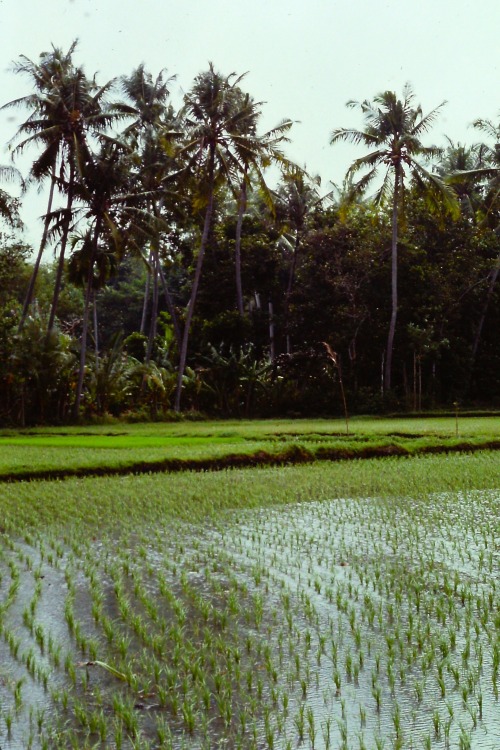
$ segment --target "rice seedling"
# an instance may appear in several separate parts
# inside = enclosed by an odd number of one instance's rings
[[[298,708],[298,712],[294,718],[294,722],[297,732],[299,742],[303,741],[305,734],[305,726],[304,705],[300,704]]]

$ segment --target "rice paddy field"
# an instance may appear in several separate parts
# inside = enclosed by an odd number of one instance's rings
[[[88,476],[0,483],[0,747],[4,750],[31,748],[207,748],[373,750],[407,748],[497,750],[500,746],[500,454],[492,449],[445,454],[413,455],[215,471]],[[275,442],[340,440],[338,424],[286,423],[278,425],[170,425],[166,431],[174,449],[186,457],[209,450],[209,435],[220,454],[254,442]],[[104,440],[100,447],[78,443],[84,436],[4,434],[1,462],[5,476],[28,459],[20,454],[28,446],[30,467],[54,466],[52,448],[59,450],[59,466],[92,464],[84,450],[130,451],[157,450],[139,439],[165,439],[165,426],[135,426],[130,435],[139,445],[107,446],[103,430],[88,430],[88,440]],[[383,424],[374,420],[372,431],[364,427],[366,439],[393,440],[395,434],[437,443],[457,436],[454,422]],[[459,425],[462,439],[492,441],[499,435],[497,419]],[[63,446],[42,444],[69,438],[65,463]]]
[[[247,464],[282,463],[396,454],[411,455],[421,452],[459,449],[500,448],[500,416],[485,418],[448,417],[402,419],[352,418],[347,428],[343,420],[307,420],[196,422],[93,426],[66,428],[37,428],[20,431],[0,430],[0,479],[54,478],[75,475],[102,474],[206,468]]]

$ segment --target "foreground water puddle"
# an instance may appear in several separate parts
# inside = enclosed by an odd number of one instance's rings
[[[500,664],[499,564],[498,527],[500,496],[494,492],[476,492],[466,495],[446,494],[418,499],[343,499],[228,513],[204,525],[164,521],[101,539],[29,537],[13,541],[4,535],[1,552],[0,741],[1,749],[91,747],[122,748],[298,748],[360,750],[416,748],[492,750],[500,746],[498,675]]]

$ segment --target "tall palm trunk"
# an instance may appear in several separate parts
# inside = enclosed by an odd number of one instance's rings
[[[289,329],[289,309],[290,301],[296,269],[298,255],[301,239],[301,234],[299,229],[297,229],[291,263],[290,265],[286,292],[285,296],[284,323],[284,327],[286,338],[286,353],[291,354],[291,341]]]
[[[97,387],[96,388],[96,404],[99,414],[101,411],[101,397],[100,390],[98,386],[99,380],[100,354],[99,349],[98,315],[97,306],[97,289],[92,289],[92,306],[93,322],[94,344],[94,351],[95,363],[94,368]]]
[[[143,303],[142,314],[140,328],[140,333],[144,335],[146,328],[146,323],[148,304],[149,300],[150,290],[151,273],[150,268],[152,260],[152,254],[150,250],[149,258],[149,262],[147,268],[147,272],[144,290]]]
[[[94,342],[94,347],[96,362],[96,370],[98,369],[99,357],[99,340],[98,321],[97,298],[97,290],[93,290],[92,299],[93,322]]]
[[[242,284],[241,271],[241,241],[243,220],[246,209],[247,201],[247,167],[245,167],[245,172],[241,187],[239,199],[238,216],[236,229],[235,248],[235,262],[236,280],[237,302],[238,312],[242,317],[244,314],[244,308]]]
[[[158,255],[157,264],[157,270],[159,278],[162,284],[163,291],[168,311],[171,316],[174,334],[178,350],[180,350],[181,344],[181,336],[178,318],[168,286],[159,256],[158,249],[157,251]],[[153,199],[153,212],[156,219],[160,218],[157,203]]]
[[[20,321],[19,323],[18,332],[22,330],[31,304],[33,299],[35,286],[43,253],[46,245],[50,220],[50,215],[52,208],[53,198],[55,186],[55,174],[53,169],[51,177],[51,182],[48,203],[44,223],[44,227],[37,256],[34,265],[24,303]]]
[[[270,360],[274,363],[276,357],[275,338],[275,334],[274,311],[273,304],[271,300],[268,301],[269,323],[269,352]]]
[[[77,422],[79,415],[85,370],[87,347],[87,340],[91,303],[93,291],[93,268],[96,255],[97,247],[102,220],[101,216],[98,216],[94,230],[91,253],[89,261],[88,275],[85,295],[80,356],[78,381],[73,411],[73,417]]]
[[[156,336],[157,332],[158,306],[158,272],[159,260],[157,247],[152,247],[151,251],[152,265],[152,273],[153,293],[151,309],[151,314],[145,360],[148,364],[152,355],[154,340]]]
[[[171,317],[173,326],[174,335],[178,350],[180,350],[181,344],[181,336],[178,317],[168,286],[163,269],[160,262],[159,267],[159,274],[163,289],[166,301],[168,311]]]
[[[61,239],[61,245],[59,258],[54,288],[50,315],[47,329],[47,333],[51,332],[54,326],[56,313],[62,282],[62,278],[64,267],[65,253],[71,221],[71,217],[74,193],[75,168],[74,159],[71,157],[67,201],[63,231]]]
[[[213,210],[214,199],[213,154],[211,158],[210,179],[210,190],[208,204],[206,210],[202,238],[197,260],[190,300],[189,301],[180,350],[179,361],[178,375],[174,408],[176,412],[180,412],[182,388],[182,384],[186,365],[190,330],[202,268],[205,251],[211,225]]]
[[[384,391],[390,391],[392,386],[392,367],[394,340],[396,327],[398,306],[398,218],[399,196],[401,177],[400,168],[397,164],[395,168],[394,193],[392,212],[392,230],[391,253],[391,315],[387,343],[384,378]]]

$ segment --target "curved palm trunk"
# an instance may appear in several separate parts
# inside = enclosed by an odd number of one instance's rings
[[[396,166],[395,170],[394,193],[392,216],[391,266],[391,293],[392,299],[390,323],[388,335],[384,377],[384,391],[390,391],[392,386],[392,365],[394,341],[397,318],[398,304],[398,251],[397,247],[398,243],[398,208],[400,185],[400,168]]]
[[[242,317],[244,314],[244,308],[242,284],[241,271],[241,240],[243,219],[247,203],[247,184],[246,180],[247,170],[245,169],[244,179],[241,186],[241,190],[239,200],[238,216],[236,229],[235,248],[235,262],[236,280],[237,302],[238,312]]]
[[[201,243],[196,266],[191,295],[189,302],[184,328],[180,351],[178,375],[174,408],[176,412],[180,412],[182,388],[182,385],[186,364],[190,330],[199,283],[201,276],[204,255],[210,229],[212,217],[214,200],[213,179],[211,179],[211,190],[204,221],[204,225]]]
[[[61,246],[54,288],[53,296],[49,320],[47,329],[47,333],[50,333],[54,326],[56,312],[61,288],[65,257],[65,251],[69,234],[74,191],[75,166],[73,160],[71,160],[67,201],[66,210],[66,216],[64,224],[63,234],[61,238]]]
[[[88,277],[87,281],[84,305],[84,312],[82,330],[82,336],[80,353],[79,374],[75,400],[73,411],[73,416],[76,422],[79,417],[86,361],[87,341],[91,304],[93,289],[93,269],[99,235],[102,221],[101,217],[98,217],[94,230],[91,255],[89,261]]]
[[[43,231],[36,260],[35,261],[28,288],[24,302],[21,317],[18,328],[18,333],[22,330],[33,298],[35,286],[43,253],[46,245],[50,220],[50,215],[52,208],[53,198],[55,186],[55,174],[53,170],[51,178],[51,183]]]

